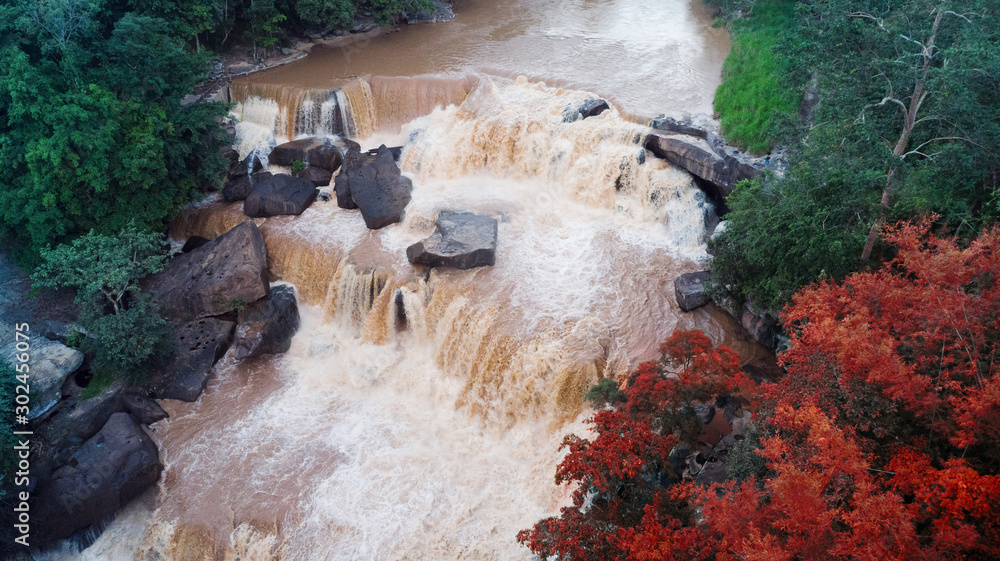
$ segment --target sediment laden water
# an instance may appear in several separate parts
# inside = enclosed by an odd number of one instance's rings
[[[551,484],[562,434],[585,431],[583,393],[601,377],[623,378],[637,361],[655,357],[658,343],[677,327],[700,327],[750,360],[759,350],[709,308],[681,315],[674,304],[672,278],[703,264],[706,214],[712,210],[688,175],[652,158],[640,164],[643,128],[621,118],[615,109],[582,121],[563,123],[562,110],[588,95],[517,81],[480,79],[456,106],[440,107],[402,127],[400,138],[413,139],[403,152],[402,169],[415,183],[403,224],[367,231],[359,213],[338,208],[335,201],[317,202],[301,216],[258,219],[274,280],[295,285],[304,320],[288,354],[240,364],[223,357],[203,397],[195,404],[163,402],[172,417],[154,432],[166,467],[158,489],[128,508],[81,558],[96,560],[362,560],[529,559],[529,552],[515,541],[516,532],[568,503],[567,491]],[[406,260],[404,248],[431,233],[436,212],[445,208],[471,210],[500,218],[496,266],[467,271],[414,269]],[[172,237],[217,236],[244,219],[241,204],[213,203],[190,208],[173,224]],[[274,97],[272,116],[281,113],[290,98],[301,106],[311,93]],[[371,102],[372,122],[382,120],[386,106]],[[359,122],[352,97],[346,122]],[[396,109],[392,119],[406,118],[410,109]]]

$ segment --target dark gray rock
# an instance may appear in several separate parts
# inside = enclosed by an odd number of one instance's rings
[[[296,161],[307,163],[307,155],[311,149],[323,146],[325,143],[323,139],[312,137],[292,141],[281,144],[273,148],[268,157],[270,165],[290,166]]]
[[[71,397],[59,403],[52,414],[36,428],[34,442],[38,447],[32,466],[32,474],[42,480],[46,480],[55,468],[65,463],[80,446],[99,431],[113,414],[125,410],[123,401],[124,383],[116,382],[97,395],[85,400],[78,397]]]
[[[302,178],[306,179],[318,187],[327,186],[331,183],[333,177],[331,172],[320,167],[313,166],[309,166],[302,172]]]
[[[223,198],[227,203],[245,200],[252,190],[253,186],[257,183],[268,178],[272,177],[271,172],[257,172],[252,175],[243,175],[227,182],[222,191]]]
[[[170,356],[155,361],[150,378],[149,386],[152,397],[159,399],[175,399],[189,402],[196,401],[204,389],[210,376],[213,365],[221,358],[232,343],[236,323],[213,318],[205,318],[174,326],[173,333],[174,348]]]
[[[278,286],[273,288],[268,296],[239,310],[239,324],[236,331],[234,346],[234,358],[241,360],[267,354],[279,354],[287,351],[291,343],[291,339],[299,327],[300,321],[294,290],[291,286]]]
[[[65,538],[115,513],[157,481],[162,470],[156,446],[139,426],[126,413],[114,413],[98,433],[77,450],[66,464],[57,470],[36,496],[37,522],[41,542]]]
[[[335,181],[335,189],[338,199],[338,204],[343,208],[351,208],[348,198],[360,209],[367,227],[371,229],[378,229],[401,221],[403,213],[411,198],[412,188],[412,181],[402,175],[390,149],[383,145],[378,150],[376,154],[363,157],[356,165],[345,157],[345,168]]]
[[[470,212],[450,211],[445,210],[439,213],[434,234],[407,248],[407,257],[411,263],[433,267],[445,266],[460,269],[469,269],[477,267],[494,265],[498,231],[498,221],[492,217],[478,215]]]
[[[240,162],[229,170],[228,175],[230,179],[235,179],[242,176],[246,176],[250,174],[255,173],[263,169],[264,165],[263,163],[256,154],[252,154]]]
[[[133,394],[127,394],[123,396],[123,403],[126,410],[137,424],[144,425],[148,425],[168,417],[168,415],[155,400],[144,396]]]
[[[651,120],[650,127],[659,131],[674,133],[692,136],[703,139],[708,138],[709,130],[693,122],[691,118],[681,119],[675,119],[661,115]]]
[[[598,115],[602,113],[610,108],[606,100],[598,98],[590,98],[575,106],[571,106],[566,108],[563,113],[563,122],[570,122]]]
[[[753,179],[761,173],[760,169],[744,163],[731,156],[720,156],[706,140],[687,135],[650,133],[646,141],[646,148],[655,155],[666,160],[714,186],[718,191],[710,194],[724,199],[732,192],[738,182],[745,179]]]
[[[316,146],[310,149],[306,155],[306,159],[302,161],[309,166],[321,168],[331,173],[336,171],[340,168],[342,161],[342,149],[332,144],[325,144],[320,146]]]
[[[278,174],[256,183],[244,202],[244,213],[251,217],[267,217],[281,215],[299,215],[314,202],[318,192],[315,185],[309,180],[284,174]]]
[[[212,240],[199,236],[192,236],[187,239],[184,245],[181,250],[182,253],[189,253],[194,250],[210,242]]]
[[[263,238],[253,221],[245,221],[209,243],[190,252],[177,255],[169,261],[164,271],[153,276],[145,283],[145,287],[164,304],[163,313],[169,319],[188,321],[198,318],[219,315],[235,310],[243,304],[255,301],[268,293],[269,285],[267,276],[266,249]]]
[[[678,304],[682,311],[688,312],[705,305],[710,302],[710,298],[706,291],[706,285],[712,275],[707,271],[686,273],[675,278],[674,283],[675,297]]]
[[[776,319],[766,312],[759,312],[753,308],[750,303],[746,303],[739,318],[741,324],[756,341],[766,348],[772,351],[776,350],[779,341],[778,336],[778,323]]]
[[[30,399],[29,419],[35,419],[52,408],[62,397],[61,390],[67,378],[79,369],[85,357],[82,352],[68,347],[62,343],[42,337],[32,337],[28,342],[28,354],[30,358]],[[0,350],[0,357],[10,361],[18,353],[17,342],[12,342]]]

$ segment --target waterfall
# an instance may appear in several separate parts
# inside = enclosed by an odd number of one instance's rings
[[[673,297],[673,277],[705,266],[705,216],[712,208],[687,174],[642,154],[644,128],[624,119],[614,108],[594,118],[563,123],[562,110],[590,95],[525,81],[480,79],[459,84],[410,83],[419,91],[408,97],[393,80],[356,80],[320,95],[246,88],[239,115],[274,138],[289,125],[347,123],[349,130],[375,132],[384,124],[417,116],[399,128],[409,141],[400,165],[415,187],[402,224],[369,231],[358,212],[340,209],[334,201],[318,201],[301,215],[257,219],[266,247],[272,280],[295,286],[303,322],[287,354],[236,364],[230,353],[220,361],[204,395],[197,403],[163,402],[171,417],[154,432],[166,468],[157,490],[122,512],[93,546],[75,558],[97,561],[211,559],[255,561],[496,559],[526,561],[531,555],[515,541],[516,533],[567,504],[569,490],[551,485],[564,433],[585,434],[585,391],[602,376],[623,380],[638,361],[656,357],[659,343],[676,327],[709,326],[717,341],[734,344],[718,317],[679,313]],[[500,221],[496,266],[467,271],[415,268],[406,261],[405,248],[431,233],[438,210],[456,208],[496,216]],[[171,227],[173,238],[215,237],[245,219],[241,203],[212,203],[187,208]]]

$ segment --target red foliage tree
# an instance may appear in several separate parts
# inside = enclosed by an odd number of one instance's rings
[[[556,483],[576,485],[572,505],[562,509],[560,516],[542,520],[531,529],[520,532],[517,538],[543,559],[555,555],[562,560],[589,561],[694,559],[706,553],[700,529],[694,524],[694,512],[683,485],[669,487],[660,482],[673,475],[668,454],[683,440],[695,442],[702,426],[693,408],[747,383],[734,352],[724,348],[716,349],[701,331],[677,331],[662,344],[660,361],[643,363],[629,379],[626,404],[618,409],[600,410],[590,421],[594,435],[588,440],[570,434],[561,445],[569,452],[556,471]]]
[[[930,219],[889,228],[885,239],[897,248],[897,257],[877,271],[854,274],[841,283],[823,282],[799,292],[783,316],[791,331],[791,349],[780,357],[789,375],[769,389],[770,398],[781,406],[816,406],[830,416],[841,430],[855,432],[860,449],[870,456],[873,469],[882,476],[872,482],[896,493],[906,504],[925,557],[947,559],[1000,558],[1000,449],[997,445],[1000,419],[1000,228],[989,230],[967,247],[960,247],[955,239],[941,239],[930,233]]]

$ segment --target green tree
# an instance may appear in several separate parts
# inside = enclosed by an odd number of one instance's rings
[[[65,287],[77,290],[75,301],[83,311],[77,322],[85,333],[81,348],[94,356],[92,364],[95,370],[108,372],[117,377],[141,378],[143,365],[150,357],[165,350],[166,324],[150,297],[139,290],[138,281],[148,275],[161,271],[166,260],[163,235],[142,231],[131,222],[119,235],[109,236],[92,231],[68,244],[41,251],[43,261],[34,274],[35,287]]]
[[[295,4],[295,11],[299,18],[306,22],[328,26],[346,28],[352,25],[357,8],[357,3],[353,0],[298,0]]]

